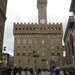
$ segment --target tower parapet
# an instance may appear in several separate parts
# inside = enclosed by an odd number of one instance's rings
[[[41,3],[42,4],[47,4],[47,0],[37,0],[37,5]]]
[[[17,33],[24,33],[22,34],[27,33],[39,33],[37,34],[42,33],[61,33],[62,35],[62,23],[52,23],[41,25],[42,24],[32,23],[14,23],[14,32],[13,30],[14,34]]]
[[[32,23],[34,22],[31,23],[27,22],[29,23],[24,23],[20,22],[22,23],[18,22],[13,24],[16,25],[37,25],[37,23]]]
[[[56,23],[52,22],[54,23],[50,23],[49,21],[48,25],[62,25],[62,23],[57,23],[59,22]]]
[[[16,23],[15,21],[14,25],[41,25],[37,23],[35,22],[34,24],[33,22],[31,23],[28,22],[27,24],[26,22],[24,23],[20,22],[22,23],[18,22]],[[55,23],[54,22],[52,23],[49,22],[47,25],[58,25],[62,25],[62,23],[57,23],[59,22]],[[44,25],[41,26],[43,26],[46,25],[45,23]]]

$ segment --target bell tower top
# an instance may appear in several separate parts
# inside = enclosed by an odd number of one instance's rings
[[[47,0],[37,0],[37,5],[40,4],[46,4],[47,6]]]
[[[37,0],[37,4],[38,12],[38,23],[41,24],[46,24],[47,22],[47,16],[46,11],[47,13],[46,9],[47,5],[47,0]]]

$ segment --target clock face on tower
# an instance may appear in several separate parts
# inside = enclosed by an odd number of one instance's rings
[[[45,22],[45,19],[41,19],[40,22],[41,24],[45,24],[46,20]]]

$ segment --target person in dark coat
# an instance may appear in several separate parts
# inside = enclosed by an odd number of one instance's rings
[[[28,68],[26,66],[25,71],[25,75],[29,75],[28,74],[27,71],[28,73]]]
[[[18,70],[19,71],[19,75],[21,75],[22,70],[21,65]]]
[[[13,70],[13,75],[16,75],[17,71],[17,70],[16,66]]]
[[[30,75],[33,75],[34,73],[33,68],[30,68]]]

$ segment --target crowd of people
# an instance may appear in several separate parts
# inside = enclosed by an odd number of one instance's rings
[[[22,68],[21,65],[19,68],[17,67],[12,68],[11,66],[9,67],[3,67],[2,70],[2,75],[22,75],[22,71],[23,71],[25,75],[28,75],[28,72],[30,72],[30,75],[36,75],[41,74],[41,69],[39,67],[38,69],[25,67],[26,68]]]
[[[41,68],[36,69],[34,68],[30,68],[30,69],[27,67],[24,69],[21,68],[21,65],[18,69],[16,66],[13,70],[13,75],[19,74],[20,75],[21,75],[23,70],[25,73],[25,75],[28,75],[28,70],[30,73],[30,75],[36,75],[41,74]]]
[[[30,75],[37,75],[40,74],[41,75],[41,72],[44,71],[44,72],[47,71],[51,73],[51,75],[75,75],[75,67],[67,67],[69,68],[65,67],[62,68],[58,67],[54,67],[56,66],[49,68],[51,69],[45,69],[37,68],[37,69],[33,67],[34,68],[27,68],[29,67],[22,68],[21,65],[18,69],[17,67],[12,68],[11,66],[9,67],[5,70],[6,69],[2,69],[2,75],[22,75],[22,71],[23,71],[25,75],[29,75],[28,73],[29,71]]]
[[[56,67],[52,67],[51,71],[51,75],[75,75],[75,67],[71,66],[72,67],[62,67],[64,68]]]

